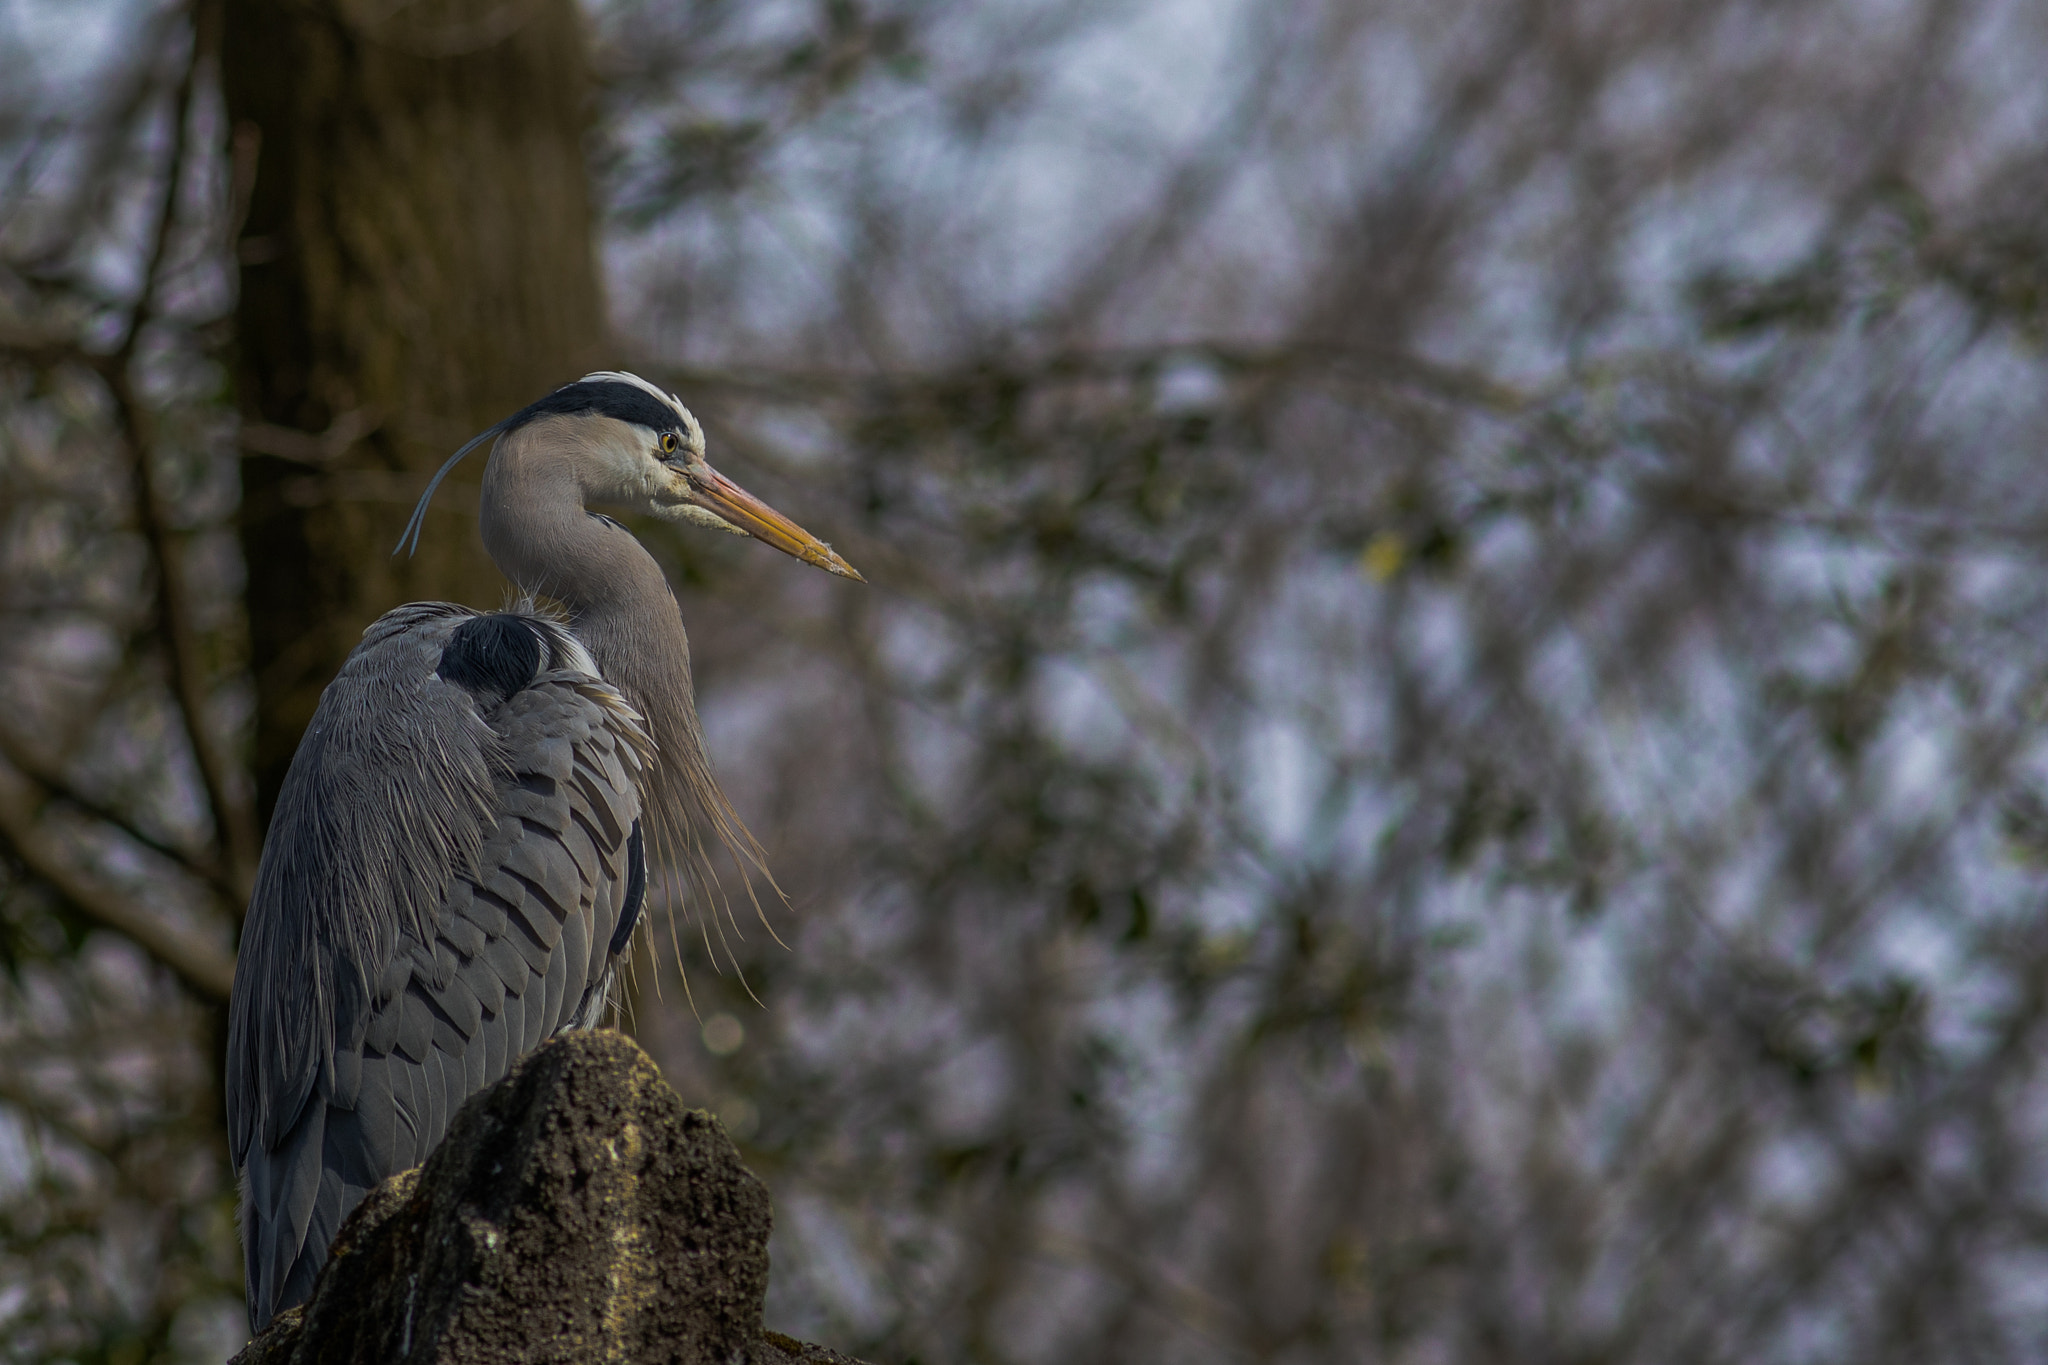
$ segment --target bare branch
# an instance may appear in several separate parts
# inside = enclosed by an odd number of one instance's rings
[[[237,903],[240,893],[226,878],[219,866],[197,853],[150,834],[119,810],[82,792],[60,774],[30,755],[11,734],[0,728],[0,757],[53,797],[114,828],[142,846],[173,862],[182,870],[217,891],[228,908]]]
[[[155,224],[151,253],[134,313],[120,349],[98,365],[114,399],[118,420],[131,454],[135,509],[158,579],[157,610],[171,669],[174,696],[215,818],[230,884],[237,889],[236,901],[245,903],[252,887],[260,842],[253,805],[244,783],[237,780],[206,716],[208,687],[178,546],[173,543],[155,477],[153,419],[132,385],[131,366],[142,333],[154,315],[157,292],[176,216],[178,191],[184,172],[199,43],[195,43],[178,88],[163,196]]]
[[[1141,346],[1064,348],[1036,356],[1020,356],[1004,368],[1002,376],[1041,386],[1143,379],[1171,361],[1208,360],[1227,374],[1264,378],[1318,371],[1346,379],[1423,390],[1440,398],[1503,413],[1526,412],[1545,397],[1472,368],[1450,365],[1399,348],[1304,341],[1274,346],[1255,346],[1225,337],[1198,336]],[[832,370],[760,367],[735,368],[677,367],[650,360],[642,364],[642,371],[685,390],[726,389],[767,397],[810,402],[863,397],[900,401],[956,387],[990,375],[985,358],[965,367],[918,370]]]
[[[358,408],[338,415],[325,431],[315,434],[269,423],[244,421],[239,428],[238,441],[243,450],[289,460],[317,468],[331,463],[381,426],[381,417],[369,409]]]
[[[13,1106],[68,1142],[103,1159],[111,1165],[117,1162],[119,1144],[95,1135],[64,1114],[43,1095],[17,1077],[0,1069],[0,1105]]]
[[[155,918],[119,892],[97,884],[50,853],[50,841],[43,835],[31,806],[19,792],[0,788],[0,833],[27,871],[53,888],[81,915],[130,939],[174,973],[197,996],[215,1005],[227,1002],[235,963],[227,953]]]

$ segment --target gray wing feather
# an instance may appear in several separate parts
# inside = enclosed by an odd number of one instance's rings
[[[445,1133],[449,1114],[450,1079],[444,1072],[445,1058],[429,1041],[417,1063],[420,1075],[415,1084],[415,1092],[424,1102],[422,1141],[423,1149],[431,1149]],[[425,1156],[423,1150],[415,1156]]]
[[[507,907],[507,927],[503,940],[510,944],[522,959],[531,979],[528,984],[529,990],[545,972],[549,954],[549,948],[530,923],[519,902],[515,901]]]
[[[503,1076],[516,1055],[510,1052],[510,1038],[522,1029],[522,1020],[516,1012],[519,1008],[517,998],[506,994],[501,997],[502,1007],[493,1013],[494,1026],[480,1030],[481,1050],[486,1076]]]
[[[589,916],[596,906],[586,903],[581,914],[572,914],[565,920],[559,955],[564,961],[566,1009],[572,1014],[580,1002],[583,989],[591,979],[590,972]]]
[[[567,990],[567,953],[551,953],[543,979],[545,992],[541,1018],[541,1037],[550,1036],[564,1018],[563,1004]]]
[[[480,1028],[475,1037],[465,1040],[460,1056],[462,1071],[463,1097],[473,1094],[487,1086],[493,1078],[486,1067],[487,1046],[483,1044]]]
[[[384,1080],[391,1086],[397,1123],[392,1158],[398,1169],[407,1169],[402,1163],[406,1156],[423,1148],[423,1106],[416,1090],[421,1077],[419,1070],[393,1057],[384,1057],[376,1059],[384,1063]]]
[[[400,1149],[400,1127],[390,1071],[392,1063],[387,1056],[364,1058],[360,1063],[363,1079],[354,1105],[367,1163],[373,1169],[381,1169],[391,1165]]]
[[[495,934],[487,937],[480,959],[489,966],[508,999],[508,1008],[517,1003],[524,992],[530,978],[530,971],[526,959],[518,947],[506,933],[508,926],[501,920]]]
[[[432,1045],[432,1021],[424,996],[407,988],[390,1007],[399,1017],[399,1028],[394,1053],[415,1064],[424,1064],[430,1056]]]
[[[414,604],[377,621],[324,696],[280,797],[247,923],[231,1013],[228,1094],[232,1152],[243,1182],[242,1212],[252,1326],[306,1297],[338,1224],[376,1182],[425,1158],[464,1099],[503,1075],[521,1054],[601,1007],[631,866],[626,838],[639,816],[639,777],[648,747],[638,720],[557,625],[529,617],[550,642],[539,673],[509,697],[484,694],[439,678],[435,667],[452,634],[476,614],[442,604]]]
[[[465,1045],[476,1036],[482,1021],[483,1003],[470,983],[471,973],[458,964],[451,962],[451,969],[446,985],[437,991],[436,1000],[452,1027]]]
[[[476,1001],[480,1016],[495,1017],[503,1012],[506,990],[502,980],[490,962],[482,958],[484,943],[480,934],[476,938],[476,948],[466,953],[466,965],[461,977],[462,983]]]
[[[606,870],[598,850],[585,831],[566,815],[566,802],[562,828],[550,831],[553,839],[573,866],[579,884],[584,894],[589,894],[599,886]]]

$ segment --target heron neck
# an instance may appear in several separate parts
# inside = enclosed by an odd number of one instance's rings
[[[567,610],[574,631],[590,651],[601,675],[615,686],[655,725],[657,741],[664,741],[663,720],[687,716],[694,720],[690,652],[679,604],[658,564],[632,534],[610,520],[585,513],[576,533],[582,540],[574,574],[562,574],[542,583],[515,579],[524,590],[555,599]]]
[[[741,865],[765,869],[762,851],[725,798],[708,759],[694,701],[689,647],[676,599],[658,565],[636,538],[616,523],[586,510],[576,448],[555,423],[537,422],[501,437],[484,474],[480,523],[486,548],[502,571],[522,590],[560,602],[602,676],[641,714],[656,749],[655,768],[642,800],[652,860],[681,872],[701,904],[709,905],[718,879],[709,850],[722,845]]]
[[[689,647],[678,604],[658,564],[633,535],[617,523],[586,510],[572,472],[494,459],[485,476],[480,521],[485,547],[502,572],[523,591],[559,602],[602,675],[642,714],[660,755],[653,803],[663,824],[694,823],[695,808],[709,795],[696,789],[710,782],[694,701]]]
[[[526,469],[494,459],[483,476],[482,547],[519,589],[560,603],[603,676],[660,729],[659,716],[695,713],[690,691],[690,642],[682,629],[682,615],[662,569],[629,530],[584,508],[584,494],[570,471]]]

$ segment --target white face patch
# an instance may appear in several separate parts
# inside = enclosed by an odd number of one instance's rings
[[[670,491],[678,481],[676,474],[662,465],[657,436],[641,426],[607,417],[585,416],[565,418],[544,418],[533,425],[562,423],[555,429],[573,453],[586,499],[593,502],[640,510]]]

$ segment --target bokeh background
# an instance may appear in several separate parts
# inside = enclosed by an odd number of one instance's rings
[[[770,1325],[886,1362],[2001,1362],[2048,1356],[2048,12],[2020,0],[16,0],[0,2],[0,1361],[220,1361],[245,1335],[218,1074],[231,955],[268,801],[320,687],[373,616],[410,597],[503,598],[473,526],[475,467],[442,493],[417,561],[388,556],[429,468],[470,433],[584,369],[627,366],[674,386],[705,421],[715,463],[842,549],[871,582],[845,586],[752,544],[642,525],[682,596],[715,761],[789,897],[766,915],[681,904],[638,949],[629,1024],[689,1101],[718,1111],[777,1202]]]

